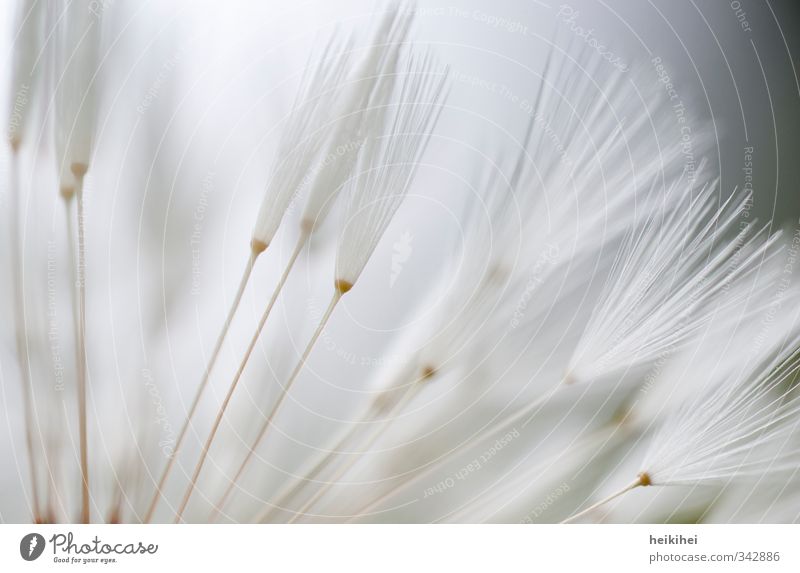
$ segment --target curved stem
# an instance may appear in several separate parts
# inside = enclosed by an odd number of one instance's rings
[[[244,471],[261,441],[263,439],[275,416],[286,397],[290,389],[303,367],[318,338],[321,334],[337,304],[343,295],[343,292],[337,288],[327,308],[314,333],[308,343],[301,357],[283,388],[280,395],[273,406],[269,414],[262,424],[255,440],[249,449],[245,458],[239,467],[234,477],[230,482],[228,489],[232,490]]]
[[[20,235],[20,211],[19,158],[17,146],[13,146],[10,169],[10,192],[11,198],[9,231],[12,256],[14,307],[15,338],[21,378],[26,445],[32,496],[32,514],[35,522],[41,522],[41,510],[37,467],[34,452],[33,425],[34,421],[32,398],[32,385],[28,355],[25,317],[22,251],[22,243]]]
[[[263,250],[251,248],[250,256],[243,272],[237,292],[230,307],[225,321],[215,343],[212,353],[194,397],[191,405],[177,438],[173,450],[168,457],[166,465],[159,480],[143,521],[145,523],[150,523],[156,507],[163,494],[163,489],[200,401],[205,390],[218,357],[249,280],[257,258]]]
[[[80,522],[89,524],[90,516],[89,497],[90,493],[89,482],[87,425],[87,363],[85,337],[86,315],[85,272],[85,235],[84,212],[84,173],[75,173],[76,179],[77,212],[78,230],[78,252],[77,275],[78,299],[78,335],[77,344],[78,362],[77,367],[78,389],[80,464],[82,481]]]
[[[577,513],[565,520],[561,522],[562,524],[569,523],[589,513],[626,493],[631,490],[641,486],[647,485],[649,481],[645,479],[646,474],[640,474],[637,479],[622,489],[594,504],[584,510]]]
[[[195,487],[211,445],[216,435],[225,412],[236,388],[247,363],[255,347],[266,322],[295,262],[308,238],[308,233],[302,233],[299,238],[296,246],[273,294],[263,314],[230,386],[217,414],[211,430],[202,450],[191,479],[175,517],[175,523],[182,522],[182,516],[190,499]]]

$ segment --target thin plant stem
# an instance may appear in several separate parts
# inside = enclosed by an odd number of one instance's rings
[[[15,339],[21,377],[22,394],[24,406],[24,414],[25,436],[32,496],[32,512],[34,521],[38,523],[42,521],[37,467],[34,451],[33,429],[34,421],[32,397],[32,386],[28,353],[25,318],[22,252],[22,243],[20,233],[20,196],[18,143],[12,141],[12,151],[10,171],[10,188],[11,201],[9,230],[11,234],[10,241],[12,253],[13,282],[14,300]]]
[[[226,395],[221,405],[196,465],[191,479],[175,517],[175,523],[182,522],[182,516],[190,499],[210,448],[218,430],[225,412],[238,384],[247,363],[256,345],[273,307],[293,267],[309,236],[308,232],[303,232],[298,239],[296,246],[277,285],[253,335]]]
[[[158,503],[162,496],[164,487],[194,415],[207,385],[221,349],[252,273],[257,257],[264,249],[253,245],[236,294],[228,312],[226,319],[215,343],[212,353],[185,420],[179,433],[174,447],[167,460],[144,518],[144,523],[150,523]]]
[[[420,383],[418,382],[410,386],[401,398],[394,406],[388,416],[384,418],[375,430],[371,434],[363,447],[364,452],[367,452],[391,425],[395,413],[401,411],[416,394],[416,390],[420,388]],[[331,478],[298,510],[297,510],[289,521],[289,523],[293,523],[303,515],[309,509],[343,476],[361,459],[361,455],[357,456],[353,455],[348,461],[341,465]]]
[[[647,474],[642,473],[637,478],[637,479],[615,493],[592,505],[584,510],[577,513],[565,520],[561,522],[562,524],[569,523],[589,513],[626,493],[631,490],[641,486],[651,485]]]
[[[84,210],[84,178],[87,167],[79,163],[71,167],[76,178],[77,215],[78,229],[78,252],[77,273],[78,307],[77,370],[79,418],[79,437],[81,480],[82,481],[80,523],[89,523],[90,519],[88,449],[87,424],[87,366],[85,337],[86,319],[85,268],[85,233]]]
[[[61,190],[61,195],[64,200],[64,210],[66,226],[67,243],[69,256],[69,267],[71,270],[69,290],[71,315],[72,315],[73,335],[75,350],[75,360],[76,370],[78,369],[82,359],[81,351],[78,342],[81,337],[81,332],[78,305],[78,284],[79,280],[78,275],[78,251],[76,243],[75,221],[73,220],[78,218],[73,213],[72,205],[75,194],[75,188],[69,188]]]
[[[487,430],[482,432],[473,438],[466,440],[437,459],[429,463],[423,470],[412,475],[412,477],[396,485],[376,499],[359,509],[347,522],[352,522],[378,506],[397,492],[425,478],[434,470],[453,457],[465,451],[479,443],[485,438],[516,424],[528,418],[522,425],[524,427],[528,424],[537,409],[556,392],[565,385],[563,383],[558,385],[551,391],[520,410],[509,418],[502,418]]]
[[[112,500],[106,521],[108,524],[118,524],[122,522],[122,507],[124,494],[120,484],[116,484],[112,497]]]
[[[252,457],[256,449],[261,442],[272,423],[275,416],[286,397],[290,389],[303,367],[318,338],[321,334],[337,304],[343,295],[343,291],[337,287],[322,318],[307,345],[300,359],[296,365],[287,382],[283,387],[279,396],[272,408],[270,413],[262,424],[256,438],[247,453],[245,458],[239,467],[234,477],[229,484],[229,489],[232,489],[238,481]]]

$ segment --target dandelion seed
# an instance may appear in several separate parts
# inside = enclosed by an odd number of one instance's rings
[[[340,190],[351,172],[364,138],[370,136],[374,130],[380,128],[380,123],[369,118],[370,110],[379,110],[392,103],[392,88],[398,71],[397,67],[401,49],[407,37],[413,18],[412,12],[401,11],[399,5],[393,3],[383,15],[366,52],[356,64],[353,71],[347,75],[345,84],[339,90],[333,110],[326,110],[331,116],[328,138],[320,167],[314,170],[307,201],[301,218],[301,228],[309,233],[322,223]]]
[[[60,175],[65,176],[68,168],[78,184],[90,167],[95,134],[99,67],[99,50],[101,22],[93,17],[89,9],[90,2],[75,0],[65,8],[63,17],[58,20],[56,31],[56,51],[58,59],[54,67],[56,71],[56,117],[55,124],[58,167]],[[61,181],[62,188],[71,188],[71,181]]]
[[[9,100],[10,104],[8,123],[8,140],[14,152],[18,151],[29,129],[38,93],[42,66],[38,65],[42,54],[44,30],[43,25],[43,3],[36,0],[22,0],[17,2],[14,31],[15,32],[14,47],[12,53],[11,76]]]
[[[735,374],[725,371],[720,379],[712,380],[700,389],[696,397],[685,400],[682,406],[667,417],[652,441],[642,465],[644,469],[631,484],[566,520],[572,522],[637,487],[677,485],[698,485],[740,481],[796,469],[800,456],[798,444],[800,400],[785,384],[794,379],[800,371],[800,360],[797,356],[800,338],[796,337],[772,360],[765,359],[743,373]]]
[[[591,137],[582,140],[576,128],[576,111],[565,107],[548,92],[540,90],[535,106],[536,110],[526,131],[524,155],[517,159],[511,180],[514,197],[519,206],[518,220],[501,208],[497,210],[499,225],[496,250],[481,243],[472,246],[490,261],[486,269],[472,271],[476,279],[464,274],[465,293],[448,301],[464,300],[468,310],[464,315],[454,307],[444,313],[438,341],[428,346],[436,364],[454,348],[467,354],[466,345],[487,341],[490,348],[497,349],[519,302],[525,295],[530,279],[526,272],[543,249],[553,244],[557,250],[573,243],[573,257],[564,257],[545,267],[537,277],[542,283],[562,262],[572,262],[614,242],[616,236],[628,231],[631,222],[644,218],[656,216],[658,203],[652,199],[636,211],[637,196],[643,191],[650,191],[655,182],[670,172],[681,159],[678,154],[671,153],[656,160],[646,158],[645,167],[633,183],[622,161],[628,151],[627,143],[621,136],[623,128],[610,123],[600,114],[605,103],[587,99],[585,106],[588,116],[583,126]],[[427,466],[376,499],[362,506],[358,513],[368,512],[396,493],[419,481],[453,457],[518,423],[525,423],[557,392],[557,387],[509,415],[489,424]],[[589,156],[598,162],[607,161],[616,167],[615,171],[601,174],[607,184],[619,192],[610,198],[597,192],[597,173],[593,167],[579,167],[544,154],[543,140],[551,126],[562,115],[569,135],[563,139],[565,157]],[[552,304],[553,298],[544,297],[539,305],[525,313],[524,324],[516,325],[514,330],[524,334],[530,330],[518,326],[535,325],[535,319]],[[525,167],[524,157],[531,156],[534,164],[543,164],[541,182],[532,176]],[[556,78],[554,91],[563,99],[573,89],[564,78]],[[638,121],[625,129],[639,138],[643,137],[645,123]],[[621,100],[628,94],[613,92],[613,77],[606,88],[612,101]],[[607,133],[601,149],[592,148],[592,139],[597,133]],[[488,194],[502,205],[508,204],[500,194]],[[671,204],[677,205],[681,200],[676,192],[669,196]],[[580,221],[573,232],[571,221],[576,218]],[[576,190],[565,196],[564,187]],[[549,295],[555,297],[565,296],[563,291]],[[603,242],[596,239],[601,232],[605,234]],[[543,84],[551,81],[546,71]],[[605,215],[615,223],[610,228]],[[540,220],[549,221],[547,226],[541,225]],[[550,118],[544,126],[542,118]]]
[[[347,75],[345,88],[334,98],[334,118],[321,133],[321,137],[328,139],[322,149],[328,149],[321,160],[321,166],[317,169],[308,168],[304,181],[311,181],[311,186],[300,223],[300,234],[293,254],[264,312],[251,345],[258,339],[284,284],[299,254],[315,229],[326,217],[344,182],[350,174],[361,145],[360,137],[375,127],[375,123],[365,119],[366,105],[379,109],[388,104],[394,79],[400,48],[410,26],[411,18],[407,13],[400,12],[397,5],[392,5],[383,17],[370,47],[353,72]],[[215,507],[222,508],[232,490],[235,478]],[[253,248],[267,248],[263,237],[253,236]],[[388,48],[384,54],[383,46],[377,41],[389,34]],[[252,349],[248,349],[242,363],[242,368],[249,358]],[[346,64],[348,59],[343,57],[340,65]],[[239,373],[232,384],[238,384]]]
[[[298,91],[295,102],[283,129],[271,174],[258,214],[251,241],[252,250],[259,253],[266,249],[275,235],[292,200],[302,189],[314,162],[332,130],[332,123],[326,120],[336,97],[336,87],[344,81],[350,60],[349,51],[338,47],[334,37],[330,39],[322,55],[313,65],[309,64]]]
[[[629,236],[628,243],[615,264],[614,277],[608,284],[603,300],[597,307],[573,356],[567,378],[568,382],[591,381],[649,363],[667,351],[680,348],[690,336],[719,313],[719,309],[709,303],[734,281],[743,280],[754,273],[764,261],[775,255],[778,233],[763,241],[763,229],[753,234],[749,225],[743,232],[742,261],[737,265],[730,264],[738,246],[737,242],[720,242],[720,238],[735,227],[744,207],[749,201],[749,195],[732,195],[720,209],[714,211],[715,185],[707,185],[692,199],[693,188],[688,184],[667,209],[663,221],[651,216]],[[729,308],[737,305],[740,301],[734,298],[725,303]]]
[[[682,408],[669,417],[654,438],[643,465],[653,485],[673,485],[711,483],[734,479],[739,480],[796,468],[800,455],[795,439],[799,428],[797,415],[800,411],[800,401],[785,384],[792,381],[800,369],[800,360],[796,357],[800,339],[796,339],[772,362],[757,364],[751,371],[739,375],[738,379],[713,381],[699,391],[698,396],[685,402]]]
[[[350,50],[352,41],[348,40],[342,49],[332,37],[323,51],[324,56],[313,66],[307,66],[308,72],[302,81],[295,107],[290,114],[280,142],[274,170],[263,199],[251,240],[251,254],[238,290],[182,429],[177,438],[175,451],[179,448],[205,388],[257,258],[270,244],[292,200],[309,185],[308,197],[300,224],[301,229],[295,248],[262,316],[254,341],[258,338],[298,257],[314,230],[326,216],[343,182],[349,175],[359,148],[359,138],[365,107],[371,101],[376,105],[385,103],[376,100],[375,87],[382,73],[393,74],[397,51],[408,30],[411,18],[404,17],[396,7],[388,11],[376,33],[376,39],[390,32],[390,55],[383,55],[377,40],[351,73],[347,71],[352,59]],[[174,459],[174,454],[163,472],[145,519],[150,520]],[[250,354],[248,350],[242,364],[246,364]],[[315,161],[320,161],[320,167],[313,166]],[[334,120],[329,120],[332,107]],[[345,90],[338,89],[344,82]]]
[[[87,420],[87,385],[85,335],[86,298],[85,293],[85,261],[84,180],[91,163],[96,117],[96,94],[98,81],[100,28],[100,22],[93,19],[88,2],[82,0],[73,2],[66,7],[63,19],[59,21],[56,35],[57,53],[64,59],[55,66],[57,73],[55,134],[61,195],[66,199],[67,210],[73,193],[77,198],[77,252],[76,271],[77,295],[77,362],[80,457],[82,486],[81,522],[89,523],[89,484]]]
[[[348,63],[347,53],[340,54],[333,37],[324,49],[325,55],[312,64],[312,60],[307,64],[295,102],[282,132],[270,179],[264,194],[252,235],[249,256],[238,285],[237,291],[231,304],[181,429],[178,434],[174,449],[162,472],[144,518],[145,523],[151,521],[162,492],[207,385],[259,255],[266,250],[278,229],[293,197],[300,191],[302,180],[318,153],[330,128],[318,128],[324,122],[328,108],[335,95],[335,87],[343,79]],[[288,266],[274,292],[266,314],[270,310],[307,238],[307,233],[302,233]],[[329,65],[329,59],[333,60],[333,65]]]
[[[341,298],[352,289],[408,190],[444,103],[447,70],[438,70],[430,57],[426,56],[421,58],[410,58],[404,75],[395,95],[397,103],[380,110],[373,110],[364,121],[380,123],[382,136],[369,138],[360,150],[355,175],[348,182],[345,226],[339,240],[334,281],[334,293],[328,306],[295,368],[261,427],[232,483],[236,483],[267,431]],[[184,508],[191,491],[191,487],[184,501]]]

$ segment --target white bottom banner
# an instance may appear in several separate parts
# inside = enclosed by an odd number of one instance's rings
[[[0,572],[50,571],[276,571],[417,572],[551,571],[608,570],[617,572],[668,571],[731,571],[800,572],[800,525],[704,525],[700,526],[628,525],[505,525],[179,525],[4,525],[0,527]]]

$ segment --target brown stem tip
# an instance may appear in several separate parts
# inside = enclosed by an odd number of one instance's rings
[[[88,170],[88,165],[84,163],[80,162],[75,162],[71,164],[70,168],[72,172],[77,178],[81,178],[85,175]]]
[[[252,252],[256,254],[259,254],[266,250],[269,244],[257,239],[252,239],[250,244]]]
[[[342,295],[346,293],[353,288],[353,284],[348,281],[341,279],[335,279],[335,287],[338,293]]]
[[[644,472],[642,472],[638,474],[639,481],[641,486],[651,486],[652,482],[651,478],[648,473]]]
[[[421,380],[427,380],[431,378],[436,374],[436,370],[434,367],[430,366],[426,366],[422,369],[421,374]]]

